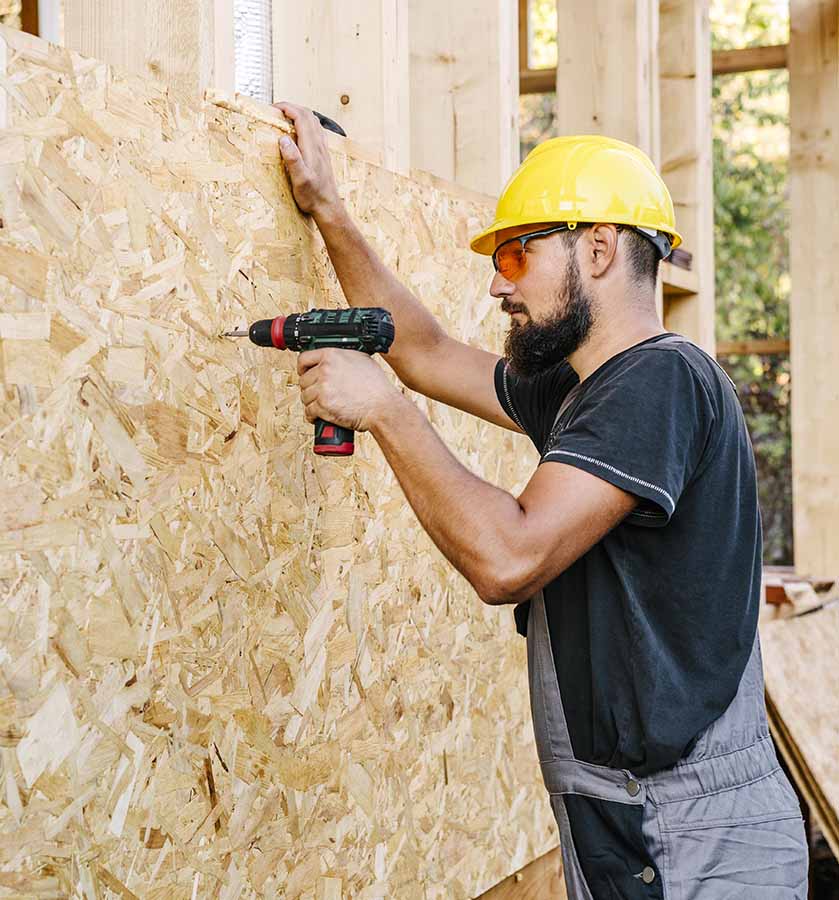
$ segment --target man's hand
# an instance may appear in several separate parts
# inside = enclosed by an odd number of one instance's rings
[[[342,206],[333,172],[324,129],[310,109],[286,102],[281,102],[273,105],[295,124],[297,143],[289,136],[283,136],[280,140],[280,151],[289,174],[296,203],[301,210],[314,216],[317,221],[321,217],[334,215]]]
[[[319,349],[299,353],[297,369],[300,379],[301,399],[305,407],[306,419],[311,423],[318,419],[361,432],[371,430],[395,405],[405,400],[404,396],[387,378],[380,366],[367,354],[357,351],[334,348]]]

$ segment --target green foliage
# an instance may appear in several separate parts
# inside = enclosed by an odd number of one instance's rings
[[[789,336],[788,141],[788,78],[786,72],[757,72],[715,77],[713,91],[713,135],[715,212],[716,326],[718,340]],[[790,423],[790,370],[788,356],[731,356],[720,360],[737,385],[755,453],[764,535],[764,561],[768,564],[793,564]],[[742,15],[739,24],[728,19],[714,31],[714,46],[783,43],[785,23],[778,23],[777,6],[765,2],[737,3]]]

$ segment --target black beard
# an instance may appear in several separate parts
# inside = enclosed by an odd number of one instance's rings
[[[527,377],[542,373],[565,359],[581,346],[587,338],[593,324],[592,297],[584,291],[576,261],[573,257],[569,266],[565,305],[546,321],[538,323],[529,321],[521,325],[513,320],[505,341],[504,354],[512,371],[516,374]]]

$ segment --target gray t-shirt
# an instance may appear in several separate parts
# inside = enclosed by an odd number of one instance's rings
[[[762,539],[753,453],[734,385],[712,357],[688,341],[661,343],[669,335],[660,335],[622,351],[604,363],[582,383],[566,361],[533,378],[516,377],[501,359],[495,371],[496,392],[504,409],[525,430],[541,453],[540,465],[557,462],[578,467],[641,498],[637,509],[544,589],[549,629],[574,755],[587,762],[628,769],[641,776],[674,764],[690,750],[701,731],[722,713],[734,697],[751,651],[757,623],[762,563]],[[519,632],[526,632],[526,604],[515,609]],[[562,401],[576,387],[572,400],[555,423]]]

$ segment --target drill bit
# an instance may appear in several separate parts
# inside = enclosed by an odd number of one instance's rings
[[[249,337],[249,330],[236,330],[232,331],[225,332],[220,335],[222,337]]]

